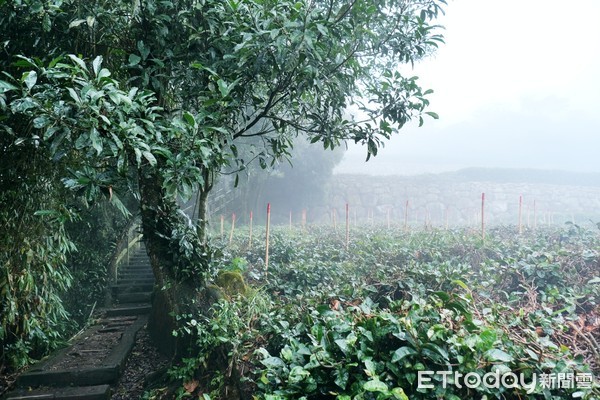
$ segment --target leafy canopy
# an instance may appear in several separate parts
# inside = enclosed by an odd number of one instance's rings
[[[179,190],[188,194],[194,185],[202,184],[225,163],[241,167],[254,158],[264,167],[268,160],[288,154],[294,136],[301,134],[332,148],[349,139],[367,145],[368,155],[375,155],[380,144],[416,115],[421,119],[428,102],[415,77],[405,77],[396,69],[400,63],[413,63],[431,52],[443,39],[432,22],[442,10],[443,0],[339,1],[246,1],[194,0],[96,3],[92,2],[24,0],[0,2],[6,34],[4,50],[8,56],[2,63],[0,104],[10,117],[23,114],[34,125],[16,131],[13,123],[5,119],[2,128],[14,135],[16,143],[34,139],[56,151],[93,150],[89,153],[107,161],[101,165],[123,173],[127,164],[158,164],[169,194]],[[247,145],[246,137],[261,137],[260,146],[253,144],[250,159],[241,158],[237,147]],[[76,123],[67,125],[57,122],[66,115]],[[26,26],[33,35],[20,35]],[[350,109],[360,120],[347,116]]]

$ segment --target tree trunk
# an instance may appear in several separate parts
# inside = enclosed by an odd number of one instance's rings
[[[161,177],[151,170],[141,170],[139,174],[139,185],[141,201],[142,231],[156,282],[152,298],[152,309],[149,320],[149,330],[162,352],[178,358],[186,351],[188,343],[176,339],[181,337],[172,335],[178,327],[176,316],[191,313],[206,313],[213,300],[205,290],[206,277],[202,274],[210,267],[210,250],[196,248],[196,252],[191,256],[180,245],[178,236],[172,239],[175,229],[180,233],[188,226],[179,214],[179,207],[174,199],[166,197],[163,191]],[[204,222],[204,231],[206,227],[206,202],[211,185],[198,196],[203,199],[199,213]],[[193,246],[205,247],[201,240],[194,241]]]
[[[212,189],[213,185],[211,174],[208,170],[205,170],[204,174],[204,186],[199,190],[198,201],[198,213],[197,234],[201,244],[206,244],[207,238],[208,221],[209,217],[208,212],[208,202],[209,194]]]
[[[174,261],[170,244],[167,238],[171,237],[172,227],[172,212],[176,210],[176,202],[165,199],[160,179],[154,172],[141,170],[139,174],[139,184],[141,199],[142,230],[156,283],[152,299],[152,309],[148,323],[149,331],[162,352],[169,355],[175,355],[177,343],[172,333],[176,328],[175,320],[172,315],[176,315],[180,312],[176,294],[177,288],[173,274]]]

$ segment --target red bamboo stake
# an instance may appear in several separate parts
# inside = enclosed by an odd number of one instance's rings
[[[346,244],[345,242],[346,247],[346,251],[348,250],[349,246],[349,206],[347,202],[345,206],[346,216]]]
[[[518,230],[519,234],[522,234],[522,195],[520,195],[519,198],[519,202],[518,221]]]
[[[265,261],[265,277],[269,276],[268,275],[269,255],[269,240],[270,224],[271,210],[270,203],[268,203],[267,205],[267,209],[266,230],[266,240]]]
[[[482,193],[481,198],[481,230],[482,240],[485,240],[485,193]]]
[[[232,221],[230,234],[229,239],[229,245],[233,244],[232,243],[235,226],[235,223],[236,217],[235,213],[232,213]]]

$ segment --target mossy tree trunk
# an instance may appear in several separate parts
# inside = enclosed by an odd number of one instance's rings
[[[142,231],[156,282],[152,300],[152,309],[149,320],[149,331],[164,354],[177,355],[179,345],[172,333],[177,328],[176,321],[173,316],[181,313],[182,300],[194,296],[195,289],[185,282],[178,281],[176,276],[175,249],[169,239],[175,227],[178,206],[174,200],[169,200],[164,194],[159,176],[153,171],[140,171],[139,182],[141,201]]]

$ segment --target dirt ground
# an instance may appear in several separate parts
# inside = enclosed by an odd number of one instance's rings
[[[112,400],[138,399],[142,396],[149,381],[167,367],[168,363],[168,359],[164,356],[160,354],[152,342],[145,327],[138,332],[136,338],[136,342],[126,364],[125,369],[117,385],[113,390]]]

